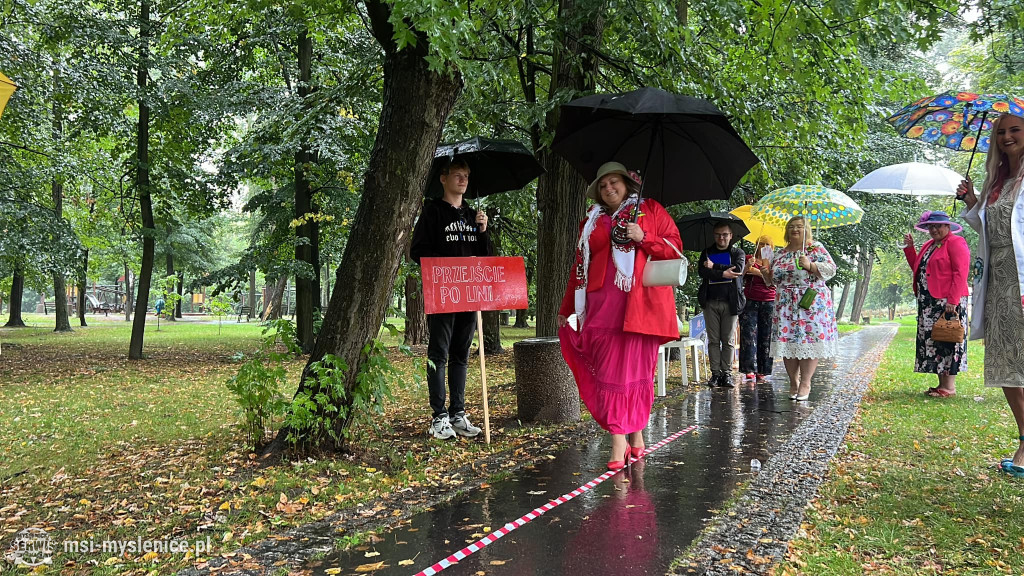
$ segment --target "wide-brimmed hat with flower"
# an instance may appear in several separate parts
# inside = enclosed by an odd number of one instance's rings
[[[962,226],[950,220],[948,215],[945,211],[937,210],[935,211],[927,211],[923,212],[917,224],[915,225],[915,229],[924,232],[929,232],[929,225],[949,225],[951,233],[957,233],[962,230]]]
[[[619,174],[624,176],[627,189],[630,194],[635,194],[639,192],[639,186],[638,177],[628,171],[624,165],[618,162],[613,161],[602,164],[599,168],[595,179],[588,185],[586,196],[595,201],[600,201],[600,196],[598,186],[601,179],[610,174]]]

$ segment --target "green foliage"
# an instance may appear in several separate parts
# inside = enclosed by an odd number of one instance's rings
[[[232,312],[232,300],[226,295],[220,294],[207,299],[207,306],[210,313],[218,318],[218,331],[219,333],[222,326],[223,317]]]
[[[373,426],[376,416],[383,414],[385,402],[393,399],[391,389],[401,378],[401,372],[387,357],[384,343],[376,338],[362,349],[362,362],[351,389],[346,389],[346,374],[348,367],[342,359],[331,354],[325,355],[322,360],[310,364],[307,368],[308,378],[315,380],[315,385],[301,388],[289,406],[284,424],[288,431],[287,440],[292,448],[303,451],[318,448],[338,447],[351,437],[353,427],[363,425]],[[414,361],[416,380],[420,379],[420,359]],[[405,354],[412,355],[407,347],[399,346]]]
[[[284,363],[302,352],[296,338],[295,324],[286,319],[277,319],[267,323],[262,332],[262,340],[259,350],[239,368],[238,373],[228,380],[227,387],[235,396],[236,401],[242,410],[241,427],[245,431],[249,446],[253,451],[262,446],[271,433],[274,420],[285,414],[289,406],[287,399],[282,396],[281,390],[287,383],[287,374]]]

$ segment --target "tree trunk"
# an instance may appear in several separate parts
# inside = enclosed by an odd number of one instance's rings
[[[86,327],[87,324],[85,316],[86,312],[86,298],[87,278],[89,251],[85,250],[81,271],[79,272],[77,285],[78,291],[78,314],[80,327]]]
[[[841,320],[848,301],[848,299],[850,292],[851,284],[850,282],[846,282],[843,287],[841,297],[836,311],[835,316],[838,320]]]
[[[304,353],[310,353],[314,343],[313,323],[315,310],[319,309],[320,280],[319,275],[319,236],[318,225],[312,216],[317,210],[314,204],[311,187],[306,175],[307,165],[315,161],[314,155],[310,152],[307,135],[302,138],[300,148],[295,152],[294,172],[295,218],[305,222],[296,228],[296,233],[299,238],[305,238],[307,242],[295,246],[295,259],[309,265],[312,278],[300,273],[295,274],[296,300],[295,304],[296,334],[300,345]],[[311,92],[312,39],[304,28],[298,35],[298,64],[299,72],[298,95],[304,102],[301,109],[306,113],[308,106],[305,101]]]
[[[173,252],[169,241],[166,250],[166,278],[175,277],[174,285],[171,286],[172,292],[177,293],[176,282],[177,278],[174,269],[174,261]],[[175,321],[174,310],[174,306],[172,306],[168,318],[169,321]],[[166,289],[167,278],[162,284],[163,284],[165,291]]]
[[[516,317],[514,328],[529,328],[527,320],[528,314],[528,309],[524,309],[515,311]],[[527,288],[531,285],[534,276],[533,267],[527,264],[525,269],[526,274]]]
[[[537,190],[537,204],[540,214],[537,243],[537,336],[555,336],[557,332],[557,314],[571,270],[579,230],[578,225],[585,212],[586,200],[583,192],[587,184],[570,165],[559,156],[548,150],[540,154],[541,163],[546,171],[540,178]],[[560,0],[559,19],[564,22],[581,22],[577,30],[568,30],[562,43],[556,45],[551,82],[549,93],[554,94],[567,90],[582,92],[594,90],[597,59],[586,50],[581,40],[592,46],[599,47],[603,26],[603,5],[578,5],[579,0]],[[555,106],[546,117],[547,131],[553,132],[559,118],[559,110]]]
[[[484,347],[485,354],[500,354],[505,352],[501,344],[500,323],[500,311],[484,311],[482,316]],[[495,255],[503,255],[502,242],[502,230],[500,227],[500,219],[496,218],[492,210],[488,215],[489,221],[495,223],[494,229],[488,229],[491,236]]]
[[[399,51],[393,40],[394,31],[390,23],[390,5],[381,0],[366,0],[365,4],[374,36],[384,49],[382,106],[375,140],[364,181],[363,192],[341,263],[336,273],[336,284],[322,327],[296,393],[316,394],[321,388],[309,365],[323,359],[326,354],[333,354],[348,366],[344,379],[345,397],[337,400],[350,407],[359,371],[366,359],[362,351],[378,333],[389,305],[401,257],[406,248],[421,195],[442,130],[462,87],[461,75],[455,70],[430,71],[425,57],[430,53],[426,36],[417,33],[417,42]],[[338,440],[297,431],[300,446],[344,447],[344,434],[354,415],[346,409],[346,417],[334,419],[331,426]],[[280,449],[289,430],[282,430],[277,436],[271,448]]]
[[[254,269],[249,271],[249,286],[248,305],[250,311],[248,317],[251,318],[256,316],[256,271]]]
[[[54,271],[52,275],[55,299],[55,332],[71,332],[68,307],[66,280],[62,272]],[[59,175],[51,179],[51,193],[54,206],[55,221],[60,222],[63,218],[63,185]],[[52,123],[52,136],[55,144],[59,143],[62,135],[62,114],[59,102],[55,100],[52,105],[53,114]],[[54,89],[55,94],[59,89],[59,74],[55,69],[53,73]]]
[[[175,305],[174,316],[177,320],[182,318],[183,292],[183,288],[185,276],[184,275],[184,271],[180,271],[176,274],[178,278],[177,283],[177,292],[178,298]]]
[[[281,277],[274,284],[271,291],[267,296],[263,314],[262,315],[262,320],[274,320],[282,318],[282,307],[283,297],[287,287],[287,277]]]
[[[125,318],[126,322],[130,322],[132,318],[132,311],[134,307],[134,292],[131,277],[131,271],[127,262],[124,264],[125,292]]]
[[[867,295],[871,272],[874,262],[874,252],[862,254],[858,262],[858,271],[861,276],[857,281],[855,290],[850,319],[852,323],[860,323],[863,306]]]
[[[146,93],[148,73],[148,44],[150,35],[149,0],[142,0],[140,5],[139,62],[137,77],[137,84],[140,90],[138,120],[136,158],[137,164],[136,187],[139,198],[142,223],[143,249],[140,275],[137,283],[138,295],[135,304],[135,316],[132,328],[128,358],[134,360],[142,359],[146,319],[155,255],[155,228],[150,191],[149,166],[149,106]]]
[[[25,327],[26,325],[23,320],[22,315],[22,308],[24,292],[24,274],[21,266],[16,266],[13,276],[10,301],[9,304],[9,318],[4,327]]]
[[[500,324],[500,311],[484,311],[482,314],[484,345],[485,354],[501,354],[506,352],[501,343]]]
[[[82,327],[86,327],[85,308],[86,296],[85,292],[88,279],[87,277],[89,261],[89,249],[84,250],[82,268],[79,277],[79,295],[78,293],[79,305],[78,310],[80,325]],[[95,200],[89,203],[89,218],[91,219],[95,209]]]
[[[426,344],[428,340],[428,331],[423,299],[421,279],[415,274],[409,274],[405,279],[406,319],[404,339],[404,344],[408,346]]]

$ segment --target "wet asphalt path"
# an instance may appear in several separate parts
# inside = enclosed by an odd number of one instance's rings
[[[761,385],[741,384],[732,390],[691,385],[692,392],[656,407],[646,434],[648,446],[694,424],[699,427],[648,455],[645,460],[513,531],[440,572],[446,575],[542,575],[665,574],[671,562],[683,552],[736,490],[737,485],[751,478],[750,459],[766,462],[829,392],[834,382],[847,376],[844,369],[881,341],[871,329],[843,337],[835,364],[823,362],[815,376],[810,402],[798,402],[788,399],[788,383],[781,363],[776,363],[774,379]],[[317,574],[414,575],[549,501],[569,492],[603,474],[609,450],[607,434],[564,450],[530,468],[420,514],[384,535],[383,541],[354,550],[332,554],[303,566]]]

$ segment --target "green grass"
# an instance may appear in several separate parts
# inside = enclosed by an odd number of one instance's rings
[[[847,438],[846,446],[832,463],[829,478],[810,508],[798,537],[791,544],[788,560],[776,569],[779,574],[852,575],[871,573],[904,575],[935,574],[1021,574],[1024,569],[1024,525],[1019,518],[1024,506],[1024,481],[1003,476],[994,468],[1000,458],[1010,455],[1016,446],[1016,426],[1000,390],[983,388],[983,347],[976,341],[969,342],[969,371],[957,377],[957,396],[946,399],[927,398],[922,391],[938,384],[935,375],[914,374],[915,318],[899,318],[899,332],[885,356]]]
[[[392,348],[387,355],[400,371],[384,414],[370,426],[356,427],[350,454],[298,458],[262,469],[247,451],[235,401],[224,385],[247,355],[258,349],[261,327],[256,323],[161,323],[159,333],[153,320],[147,324],[144,361],[126,360],[131,325],[118,318],[88,318],[91,325],[68,334],[52,333],[53,316],[25,315],[29,328],[0,330],[0,515],[9,534],[33,525],[52,530],[53,540],[165,538],[175,534],[213,534],[214,556],[398,490],[452,485],[447,470],[473,465],[484,479],[536,452],[538,443],[549,443],[554,427],[517,425],[513,355],[509,353],[487,358],[493,443],[426,440],[424,433],[429,417],[426,384],[413,378],[414,360]],[[84,554],[59,554],[55,561],[63,573],[173,572],[194,563],[184,556],[125,559]],[[469,365],[467,401],[481,425],[479,363]],[[281,391],[290,398],[306,358],[300,357],[286,363],[291,389]],[[534,332],[503,327],[503,342],[510,352],[513,342]],[[481,463],[498,453],[513,455],[487,467]],[[391,516],[396,510],[380,509],[379,516]]]

